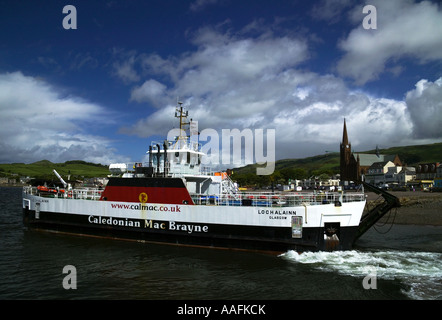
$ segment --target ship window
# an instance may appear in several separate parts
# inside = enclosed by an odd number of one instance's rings
[[[175,163],[180,163],[181,160],[181,156],[180,152],[176,151],[176,153],[175,151],[171,157],[170,162]]]
[[[187,152],[187,162],[189,165],[191,158],[190,152]]]
[[[158,154],[155,154],[152,160],[154,166],[156,166],[158,164],[158,159],[159,161],[160,165],[164,160],[164,154],[160,153],[159,158],[159,160],[158,158]]]

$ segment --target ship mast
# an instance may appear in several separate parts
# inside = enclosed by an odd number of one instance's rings
[[[182,106],[183,102],[178,101],[177,104],[178,104],[176,108],[175,117],[180,119],[180,130],[185,130],[185,126],[190,124],[190,122],[185,122],[185,119],[186,121],[188,115],[188,111],[185,111],[183,107]]]
[[[180,119],[179,120],[179,124],[180,132],[178,139],[177,137],[177,142],[181,140],[185,142],[186,142],[187,136],[185,132],[186,128],[186,126],[190,125],[190,122],[187,122],[188,111],[183,109],[185,108],[182,105],[183,103],[177,100],[177,104],[175,113],[175,117]]]

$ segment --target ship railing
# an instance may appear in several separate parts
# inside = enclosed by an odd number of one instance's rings
[[[99,200],[104,189],[94,188],[82,188],[70,189],[66,190],[61,188],[48,188],[42,189],[37,187],[29,186],[25,186],[23,189],[23,193],[33,195],[50,198],[78,199],[87,200]]]
[[[234,196],[227,194],[214,195],[202,194],[193,194],[192,197],[194,204],[199,205],[241,206],[270,207],[288,207],[304,205],[310,205],[333,204],[339,206],[346,202],[364,201],[366,196],[362,193],[348,193],[344,194],[336,192],[334,193],[330,192],[330,193],[285,193],[278,194],[270,193],[239,193]]]

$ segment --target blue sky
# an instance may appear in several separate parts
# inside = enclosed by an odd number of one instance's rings
[[[77,159],[102,163],[138,161],[142,159],[152,140],[162,139],[177,124],[173,114],[178,95],[201,129],[276,129],[276,158],[299,158],[338,150],[345,117],[353,150],[358,151],[402,145],[442,142],[442,7],[437,1],[388,0],[358,1],[343,0],[291,1],[241,0],[109,1],[0,1],[0,162],[32,162],[45,159],[55,162]],[[67,14],[61,13],[65,5],[74,5],[77,12],[77,29],[64,30],[62,23]],[[376,7],[376,29],[365,29],[362,23],[365,16],[362,11],[366,3]]]

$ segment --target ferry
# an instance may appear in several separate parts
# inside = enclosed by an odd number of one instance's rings
[[[334,250],[349,250],[360,235],[360,225],[366,203],[364,192],[255,192],[241,191],[232,179],[229,171],[215,172],[202,165],[201,145],[191,139],[187,131],[190,127],[187,112],[179,102],[174,116],[179,118],[180,131],[185,133],[164,142],[153,142],[149,148],[145,163],[125,164],[113,164],[109,166],[110,173],[107,184],[101,188],[73,188],[54,170],[64,187],[27,186],[23,187],[23,219],[26,228],[63,233],[138,241],[142,242],[270,252]]]

